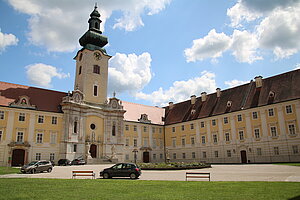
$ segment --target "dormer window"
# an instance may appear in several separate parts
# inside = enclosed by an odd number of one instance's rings
[[[275,97],[275,93],[272,91],[270,91],[269,94],[269,98],[274,98]]]
[[[232,105],[232,101],[228,101],[227,103],[227,107],[231,107]]]

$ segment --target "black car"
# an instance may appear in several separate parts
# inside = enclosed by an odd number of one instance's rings
[[[76,158],[78,159],[74,159],[71,163],[71,165],[82,165],[86,164],[85,160],[81,158]]]
[[[142,174],[141,170],[136,164],[132,163],[119,163],[109,168],[107,168],[100,172],[100,178],[101,176],[105,179],[115,177],[129,177],[132,179],[136,179]]]
[[[60,159],[58,162],[59,167],[60,166],[64,166],[71,165],[71,161],[67,159]]]
[[[29,164],[22,166],[23,167],[19,170],[23,173],[31,173],[33,174],[37,172],[41,172],[46,171],[50,173],[51,172],[53,167],[51,162],[49,161],[42,160],[38,161],[34,161],[29,163]]]

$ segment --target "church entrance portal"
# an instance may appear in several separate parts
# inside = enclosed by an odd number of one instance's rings
[[[94,144],[93,143],[90,147],[90,154],[92,158],[96,158],[97,156],[97,146]]]
[[[150,159],[150,153],[148,152],[143,152],[143,162],[145,163],[149,163]]]
[[[25,155],[25,150],[21,149],[14,149],[12,153],[12,164],[10,165],[15,166],[20,166],[24,165]]]

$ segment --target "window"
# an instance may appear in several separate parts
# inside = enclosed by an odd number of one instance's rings
[[[162,128],[159,128],[159,133],[162,133]]]
[[[204,128],[205,126],[205,122],[202,121],[200,124],[201,128]]]
[[[147,132],[147,127],[145,125],[143,128],[144,132]]]
[[[100,74],[100,66],[96,65],[94,65],[93,68],[93,73],[98,74]]]
[[[192,152],[192,158],[195,159],[196,157],[196,156],[195,152]]]
[[[217,143],[217,135],[215,133],[213,136],[213,142],[216,143]]]
[[[182,138],[182,147],[186,146],[185,145],[185,138]]]
[[[240,140],[244,140],[244,132],[243,131],[239,131],[239,138]]]
[[[176,147],[176,139],[173,139],[172,142],[172,146],[175,147]]]
[[[205,144],[206,143],[205,138],[205,136],[202,136],[202,144]]]
[[[148,147],[148,138],[144,138],[143,141],[143,143],[144,147]]]
[[[55,154],[54,153],[50,153],[50,161],[56,160],[55,159]]]
[[[98,87],[99,86],[95,85],[93,87],[93,94],[94,96],[98,96]]]
[[[113,124],[112,129],[112,136],[116,136],[116,128],[115,124]]]
[[[76,135],[77,133],[77,125],[78,125],[77,121],[75,121],[73,127],[73,131]]]
[[[152,133],[155,133],[155,127],[152,127]]]
[[[41,153],[36,153],[36,160],[41,160]]]
[[[224,124],[228,124],[228,117],[225,117],[223,118]]]
[[[186,158],[186,154],[184,153],[182,153],[182,158],[185,159]]]
[[[137,139],[135,139],[133,140],[134,146],[135,147],[137,147]]]
[[[3,120],[4,118],[4,111],[0,111],[0,119]]]
[[[268,109],[268,116],[270,117],[274,116],[274,109],[272,108],[270,109]]]
[[[204,158],[206,158],[207,157],[206,152],[202,152],[203,159]]]
[[[262,155],[262,152],[261,148],[257,148],[257,155],[260,156]]]
[[[195,143],[195,138],[193,137],[191,137],[191,145],[194,145]]]
[[[128,131],[129,129],[129,125],[125,125],[125,130]]]
[[[50,138],[50,143],[52,144],[56,144],[56,135],[58,134],[54,133],[51,133]]]
[[[163,148],[163,140],[160,140],[160,148]]]
[[[295,125],[293,124],[289,124],[288,127],[290,136],[291,135],[295,135],[296,134],[295,129]]]
[[[156,160],[156,154],[153,154],[153,159]]]
[[[96,128],[96,126],[93,122],[91,125],[90,123],[90,128],[93,130],[97,129]]]
[[[225,133],[225,138],[226,142],[229,142],[230,140],[230,134],[229,133]]]
[[[40,115],[38,117],[38,123],[44,123],[44,116]]]
[[[19,121],[25,121],[25,113],[19,113]]]
[[[43,134],[41,133],[37,133],[36,142],[37,143],[41,144],[42,142],[43,144]]]
[[[194,123],[190,124],[190,129],[193,130],[194,128],[194,124],[192,124]]]
[[[0,129],[0,143],[2,141],[3,133],[2,129],[1,131]]]
[[[22,132],[17,132],[17,137],[16,142],[23,142],[24,133]]]
[[[215,126],[216,124],[216,120],[214,118],[212,121],[212,126]]]
[[[160,154],[160,159],[163,159],[163,154]]]
[[[175,127],[172,127],[172,132],[175,132]]]
[[[57,117],[56,116],[52,116],[52,124],[57,124]]]
[[[185,129],[184,125],[182,125],[181,128],[182,131],[186,130]]]
[[[129,140],[130,139],[126,138],[126,142],[125,146],[129,146]]]
[[[238,116],[237,114],[237,119],[240,123],[242,120],[242,115],[240,114]]]
[[[274,155],[279,155],[279,147],[274,147]]]
[[[218,151],[214,151],[215,156],[217,159],[218,155]]]
[[[137,131],[137,127],[138,126],[134,125],[134,131]]]
[[[173,159],[176,159],[176,153],[173,153]]]
[[[153,139],[152,144],[153,148],[156,148],[157,146],[157,144],[156,139]]]
[[[292,113],[292,106],[291,105],[287,105],[286,108],[286,113],[288,114]]]
[[[81,67],[80,65],[78,74],[80,75],[82,70],[82,65]]]
[[[73,152],[77,152],[77,144],[74,144],[73,147]]]
[[[271,126],[270,128],[271,132],[271,136],[273,137],[277,137],[277,131],[275,126]]]
[[[227,157],[231,157],[231,150],[227,150]]]
[[[82,59],[82,55],[83,57],[82,52],[79,56],[79,61],[83,60]]]
[[[254,129],[254,134],[256,139],[259,139],[260,137],[260,130],[258,129]]]
[[[125,160],[129,160],[129,154],[126,154],[125,156]]]
[[[253,119],[257,119],[258,117],[258,113],[256,112],[252,112],[252,117]]]
[[[299,152],[298,147],[299,146],[295,145],[293,147],[292,145],[293,154],[298,154]]]

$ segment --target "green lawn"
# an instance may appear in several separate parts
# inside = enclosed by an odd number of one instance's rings
[[[279,165],[283,165],[296,166],[300,166],[300,163],[275,163]]]
[[[174,200],[217,199],[243,199],[247,200],[260,199],[281,199],[279,200],[300,197],[300,183],[284,182],[214,182],[192,181],[188,182],[180,181],[152,181],[130,180],[117,180],[119,179],[107,180],[99,179],[93,180],[89,179],[81,180],[75,180],[69,179],[65,180],[59,179],[30,179],[24,178],[22,179],[0,179],[0,199],[10,200],[11,199],[63,199],[104,199],[123,199],[143,199]]]
[[[13,174],[20,173],[20,169],[19,168],[5,167],[0,167],[0,175],[9,174]]]

